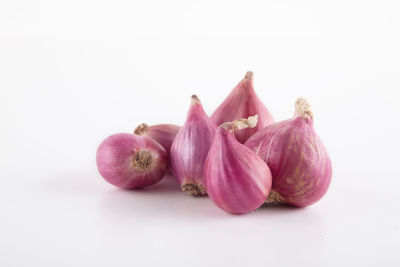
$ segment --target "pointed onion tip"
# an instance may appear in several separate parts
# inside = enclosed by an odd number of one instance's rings
[[[191,96],[191,105],[196,105],[194,104],[200,103],[200,99],[196,96],[198,95],[196,95],[195,94]]]
[[[304,118],[311,118],[312,121],[313,119],[313,114],[311,110],[311,107],[309,103],[305,98],[300,97],[296,99],[295,106],[295,115]]]
[[[244,79],[244,81],[252,81],[253,77],[253,72],[251,71],[247,71],[249,72],[246,72]]]
[[[143,135],[143,134],[146,130],[148,127],[149,126],[145,123],[142,123],[136,127],[134,131],[134,134],[139,135]]]

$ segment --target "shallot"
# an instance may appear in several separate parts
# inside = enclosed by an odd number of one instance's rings
[[[272,124],[262,129],[252,136],[245,144],[247,146],[253,150],[267,163],[271,170],[273,179],[272,190],[267,202],[274,203],[284,203],[301,207],[310,205],[316,202],[322,198],[328,189],[332,175],[332,169],[330,157],[321,140],[314,129],[313,122],[313,115],[311,111],[309,103],[303,98],[297,98],[295,105],[295,113],[293,118]]]
[[[257,115],[246,119],[240,119],[230,122],[223,123],[218,129],[207,157],[204,172],[206,188],[209,196],[217,206],[226,211],[232,213],[240,214],[249,212],[256,209],[263,204],[266,200],[271,188],[272,180],[270,169],[264,161],[253,151],[239,142],[234,135],[234,131],[254,127],[257,123]]]
[[[206,190],[204,184],[203,171],[206,158],[215,132],[217,127],[211,120],[204,111],[200,101],[196,95],[191,96],[191,103],[185,123],[179,131],[174,140],[170,149],[171,161],[174,175],[178,180],[182,190],[192,196],[201,196],[206,195]]]
[[[98,169],[100,173],[106,181],[118,187],[129,189],[145,187],[156,183],[164,176],[168,163],[168,158],[167,153],[163,147],[157,142],[147,137],[124,133],[109,136],[98,147],[96,160]]]

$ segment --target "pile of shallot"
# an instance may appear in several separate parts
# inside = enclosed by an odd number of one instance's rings
[[[175,125],[165,124],[149,126],[143,123],[134,130],[134,134],[122,133],[110,136],[101,143],[97,151],[97,167],[104,179],[115,186],[127,189],[141,188],[155,184],[167,174],[173,175],[183,191],[192,196],[208,196],[220,208],[230,213],[241,214],[255,210],[265,203],[282,204],[300,207],[308,206],[320,200],[328,189],[332,175],[332,167],[328,153],[313,126],[313,115],[309,103],[303,98],[298,98],[295,102],[294,116],[286,120],[275,122],[269,111],[255,93],[253,86],[253,72],[247,72],[245,76],[210,117],[206,114],[198,97],[193,95],[184,125],[180,127]]]

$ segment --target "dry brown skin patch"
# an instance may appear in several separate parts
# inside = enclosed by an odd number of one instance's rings
[[[271,190],[269,195],[266,201],[267,204],[281,204],[285,203],[284,198],[278,193],[274,190]]]
[[[206,191],[203,185],[200,185],[193,182],[187,182],[189,183],[184,183],[181,187],[182,191],[186,192],[187,193],[192,196],[198,197],[206,195]]]
[[[139,135],[143,135],[146,130],[147,130],[148,126],[147,124],[143,123],[136,127],[135,131],[134,129],[134,134]]]
[[[240,118],[235,120],[231,122],[226,122],[220,125],[220,127],[222,127],[230,131],[238,130],[248,128],[253,128],[257,125],[258,119],[258,114],[257,114],[253,116],[249,116],[246,120],[246,118]]]
[[[313,119],[313,114],[311,110],[311,107],[307,100],[303,98],[299,97],[296,101],[295,104],[296,114],[301,117],[303,118],[307,118],[307,117],[311,118],[312,121]]]
[[[151,168],[155,161],[155,160],[151,153],[147,150],[139,150],[133,155],[132,164],[134,168],[140,171],[145,171]]]

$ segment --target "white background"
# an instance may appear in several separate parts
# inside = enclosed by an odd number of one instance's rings
[[[400,5],[398,1],[284,1],[88,1],[21,1],[1,0],[0,6],[0,266],[329,266],[400,266],[400,232],[399,109],[400,69]],[[331,155],[334,173],[331,186],[326,196],[315,205],[302,209],[283,207],[262,209],[244,216],[234,216],[221,211],[207,198],[192,198],[180,192],[173,179],[167,176],[159,185],[140,191],[121,191],[106,183],[98,174],[95,163],[96,148],[103,139],[112,133],[131,132],[140,122],[183,124],[192,93],[197,93],[209,115],[217,107],[248,70],[255,71],[255,90],[278,121],[292,116],[294,100],[299,96],[307,97],[313,108],[316,128]]]

